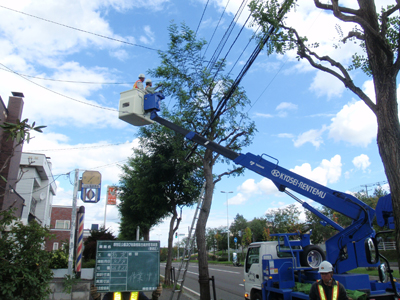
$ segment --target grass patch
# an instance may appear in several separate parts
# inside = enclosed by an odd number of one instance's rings
[[[375,267],[375,269],[367,268],[359,268],[349,271],[348,272],[348,273],[357,274],[366,274],[372,276],[378,276],[378,271]],[[392,273],[395,278],[399,278],[400,276],[398,268],[391,268],[393,271],[393,273]]]

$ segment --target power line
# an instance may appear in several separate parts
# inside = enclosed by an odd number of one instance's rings
[[[67,148],[63,148],[49,149],[31,150],[28,151],[32,152],[36,152],[53,151],[57,151],[72,150],[87,149],[98,148],[116,146],[126,144],[128,143],[116,143],[114,144],[107,144],[92,146],[75,147]]]
[[[207,0],[207,2],[205,6],[200,20],[195,33],[195,36],[197,36],[197,33],[201,23],[207,7],[209,2],[209,0]]]
[[[134,82],[99,82],[79,81],[66,80],[58,79],[54,79],[50,78],[38,77],[30,75],[23,74],[16,72],[11,71],[6,69],[0,68],[0,70],[2,70],[8,72],[17,74],[17,75],[31,78],[43,80],[60,82],[73,83],[92,84],[112,85],[118,85],[133,84]]]
[[[210,39],[209,43],[208,43],[205,51],[204,54],[205,55],[209,47],[209,46],[211,43],[219,25],[224,14],[230,1],[231,0],[228,0],[226,5],[222,13],[215,29]]]
[[[76,99],[71,97],[52,90],[33,81],[27,78],[22,75],[15,72],[3,64],[1,62],[0,65],[11,71],[13,73],[30,82],[46,90],[58,95],[77,102],[94,107],[102,109],[107,110],[118,112],[118,110],[101,106],[99,105],[92,104],[87,102]]]
[[[27,16],[51,23],[71,29],[75,30],[89,34],[107,39],[118,42],[133,46],[135,46],[155,51],[159,51],[163,52],[162,50],[156,49],[149,47],[133,43],[128,42],[123,40],[121,40],[103,35],[91,32],[81,29],[67,25],[63,24],[50,20],[36,16],[20,11],[13,9],[0,5],[1,8],[7,9]]]

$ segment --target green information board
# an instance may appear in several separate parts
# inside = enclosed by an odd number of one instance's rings
[[[156,290],[159,284],[160,270],[160,241],[116,241],[97,241],[96,263],[95,274],[95,285],[99,292],[132,291],[149,291]]]

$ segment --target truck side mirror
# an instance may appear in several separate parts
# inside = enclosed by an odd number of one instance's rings
[[[385,264],[381,264],[378,268],[379,277],[379,281],[385,283],[383,282],[387,282],[387,271],[386,266]]]
[[[368,238],[366,239],[365,240],[365,247],[366,257],[369,264],[375,264],[379,261],[379,257],[378,246],[376,240],[372,238]]]

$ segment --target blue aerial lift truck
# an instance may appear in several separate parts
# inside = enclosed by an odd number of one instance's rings
[[[385,258],[379,254],[377,234],[371,226],[377,212],[378,225],[394,229],[394,222],[390,195],[381,198],[378,203],[376,211],[352,195],[331,189],[290,171],[280,166],[278,160],[264,154],[260,156],[249,153],[243,154],[237,153],[205,138],[196,133],[185,129],[159,116],[160,104],[164,97],[162,93],[142,95],[136,88],[121,93],[119,108],[119,118],[135,126],[142,126],[156,122],[173,130],[183,135],[190,140],[222,155],[236,163],[249,169],[271,180],[276,186],[278,190],[285,193],[297,201],[306,209],[317,215],[321,219],[323,224],[331,226],[339,232],[325,242],[326,254],[318,247],[310,244],[310,234],[290,233],[284,233],[276,235],[278,240],[273,246],[260,243],[250,245],[244,267],[247,281],[245,285],[245,298],[252,300],[260,299],[264,300],[281,299],[308,299],[308,295],[293,290],[297,282],[306,283],[314,283],[318,278],[317,267],[325,259],[334,266],[334,278],[343,284],[348,290],[360,290],[366,293],[369,299],[400,299],[400,285],[393,278],[389,264]],[[291,190],[336,211],[352,219],[352,224],[345,229],[291,192]],[[370,280],[367,274],[347,274],[347,272],[359,267],[378,267],[379,280]],[[381,264],[380,257],[387,263]]]

